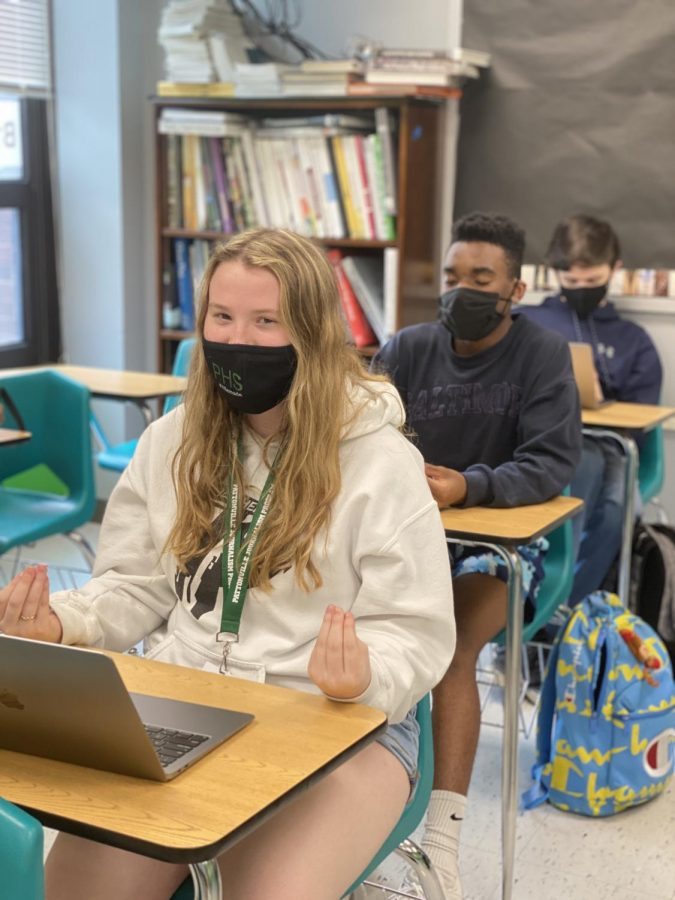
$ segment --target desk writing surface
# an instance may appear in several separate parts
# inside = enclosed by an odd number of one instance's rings
[[[463,537],[468,540],[486,540],[494,544],[516,545],[528,543],[549,532],[578,511],[583,505],[583,501],[573,497],[559,496],[544,503],[511,508],[490,508],[486,507],[452,508],[440,511],[444,529],[453,537]]]
[[[30,432],[1,427],[0,428],[0,445],[5,445],[19,443],[30,439],[32,437]]]
[[[648,404],[628,403],[617,401],[595,410],[582,409],[582,425],[601,427],[609,429],[649,431],[661,423],[675,415],[675,407]]]
[[[214,857],[263,821],[271,812],[322,773],[355,753],[386,725],[384,713],[361,705],[335,703],[320,695],[254,683],[202,671],[111,653],[129,690],[254,713],[256,720],[170,782],[157,783],[26,755],[0,750],[0,796],[32,812],[49,825],[169,861],[194,862]]]
[[[67,365],[60,365],[55,367],[57,371],[87,386],[93,395],[115,398],[144,399],[163,397],[184,392],[187,382],[186,378],[163,374],[113,370]]]
[[[181,393],[186,389],[187,378],[164,374],[117,370],[66,364],[54,364],[47,366],[40,366],[3,370],[2,375],[18,375],[33,371],[52,369],[86,386],[94,396],[118,399],[141,400],[164,397]]]

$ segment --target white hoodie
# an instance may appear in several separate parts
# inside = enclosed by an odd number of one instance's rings
[[[318,691],[307,675],[307,667],[327,604],[335,604],[354,614],[358,636],[370,647],[372,682],[358,700],[382,710],[395,723],[444,675],[454,653],[455,633],[449,560],[439,512],[426,483],[421,455],[397,429],[405,419],[401,402],[392,385],[374,385],[375,393],[339,445],[343,486],[333,505],[328,534],[319,534],[312,554],[324,584],[307,594],[296,585],[294,568],[273,576],[271,594],[252,587],[246,596],[238,642],[229,648],[228,673],[309,691]],[[168,662],[213,670],[223,662],[223,644],[215,640],[220,627],[222,600],[221,571],[222,543],[189,566],[190,575],[179,574],[173,556],[162,551],[175,516],[176,504],[170,466],[181,436],[184,409],[180,407],[153,423],[142,435],[136,453],[111,495],[102,526],[93,577],[82,589],[55,593],[50,600],[63,625],[63,641],[124,651],[146,637],[146,656]],[[261,452],[261,439],[244,429],[246,499],[259,497],[268,471]],[[361,387],[354,398],[357,402],[369,396]]]

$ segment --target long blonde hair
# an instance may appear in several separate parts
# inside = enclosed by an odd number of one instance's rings
[[[351,388],[358,383],[366,387],[385,378],[367,373],[356,350],[345,342],[345,327],[334,273],[322,250],[309,240],[286,230],[258,229],[242,233],[215,248],[201,282],[196,328],[198,344],[193,354],[185,400],[185,415],[181,445],[174,459],[173,475],[177,498],[177,517],[166,544],[183,570],[190,559],[215,546],[222,537],[222,518],[213,514],[223,509],[228,475],[233,472],[243,498],[242,472],[235,445],[242,428],[242,415],[233,410],[216,384],[199,345],[206,317],[210,282],[219,265],[236,260],[250,267],[267,269],[280,285],[280,317],[297,354],[297,368],[286,402],[282,432],[283,450],[276,464],[276,478],[272,502],[251,563],[250,584],[270,591],[272,574],[294,566],[298,585],[305,591],[322,584],[320,574],[311,557],[312,546],[320,530],[329,524],[332,503],[342,488],[338,451],[342,432],[359,412],[350,401]]]

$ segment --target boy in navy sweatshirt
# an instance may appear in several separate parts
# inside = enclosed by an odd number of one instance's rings
[[[456,221],[444,266],[445,291],[440,300],[439,321],[404,328],[376,354],[374,365],[389,372],[407,407],[407,421],[424,456],[430,488],[439,505],[510,507],[547,501],[568,485],[580,457],[581,433],[578,397],[566,341],[523,316],[512,318],[512,305],[521,299],[527,286],[519,279],[526,238],[521,228],[504,216],[475,213]],[[461,898],[457,859],[459,836],[480,728],[480,709],[475,673],[479,651],[505,626],[507,605],[506,566],[489,550],[455,547],[451,549],[457,630],[457,648],[451,666],[433,694],[435,774],[423,845],[441,875],[448,900]],[[548,543],[542,539],[520,550],[522,565],[525,598],[534,603],[543,572],[542,559]]]
[[[604,398],[637,403],[659,403],[662,371],[658,354],[648,334],[639,325],[621,318],[607,296],[608,286],[613,272],[621,266],[619,239],[609,223],[590,216],[577,214],[562,221],[555,228],[546,256],[547,264],[555,270],[560,289],[556,295],[547,297],[539,307],[524,307],[523,311],[531,320],[557,332],[567,341],[583,342],[591,345]],[[572,481],[572,494],[585,500],[584,512],[575,522],[575,541],[577,556],[574,586],[569,602],[573,605],[601,586],[620,547],[622,534],[625,461],[615,443],[585,436],[581,463]]]

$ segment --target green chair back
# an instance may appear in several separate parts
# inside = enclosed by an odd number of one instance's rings
[[[638,484],[642,501],[645,505],[660,493],[664,480],[664,449],[663,426],[658,426],[647,433],[639,454]]]
[[[44,900],[44,871],[43,866],[44,844],[43,828],[37,820],[19,808],[0,797],[0,896],[20,900]]]
[[[8,391],[33,437],[28,441],[0,448],[0,555],[13,547],[55,534],[71,532],[92,519],[95,505],[95,497],[89,417],[89,392],[86,387],[51,370],[45,370],[0,378],[0,385]],[[44,492],[45,484],[61,487]],[[15,483],[16,487],[2,485]]]

